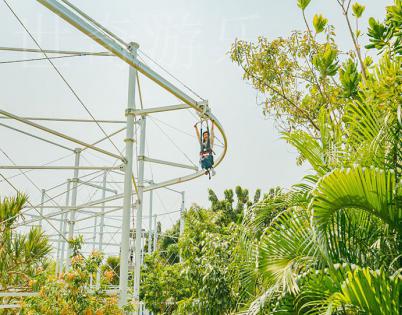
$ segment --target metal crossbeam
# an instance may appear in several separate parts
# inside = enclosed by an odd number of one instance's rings
[[[119,192],[116,190],[101,186],[102,185],[97,185],[90,182],[83,181],[78,179],[78,183],[98,189],[108,191],[113,193],[116,194]]]
[[[134,115],[141,116],[150,114],[163,112],[174,111],[179,110],[192,108],[189,105],[185,104],[178,104],[180,105],[175,105],[159,107],[150,108],[142,109],[138,109],[134,111],[133,112]]]
[[[73,55],[80,55],[87,56],[85,55],[98,56],[114,56],[112,53],[108,52],[92,52],[61,50],[56,50],[42,49],[44,50],[29,48],[25,48],[5,47],[0,47],[0,51],[5,51],[22,52],[41,53],[45,52],[47,54],[52,54]]]
[[[112,170],[121,169],[121,167],[119,166],[66,166],[37,166],[17,165],[0,165],[0,169],[9,170],[77,170],[75,169],[82,170]]]
[[[191,165],[187,165],[179,163],[162,160],[152,158],[144,156],[140,156],[137,158],[142,159],[146,162],[154,163],[159,164],[176,167],[181,168],[183,168],[198,171],[198,167],[196,166]]]
[[[26,120],[33,121],[42,121],[63,122],[68,122],[89,123],[100,123],[121,124],[125,124],[126,122],[122,120],[98,120],[100,119],[94,120],[90,119],[70,118],[62,118],[42,117],[20,117]],[[0,119],[14,119],[9,117],[5,116],[0,116]]]

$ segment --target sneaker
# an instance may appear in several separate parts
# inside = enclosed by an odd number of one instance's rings
[[[216,172],[213,167],[211,170],[211,175],[214,176],[216,175]]]

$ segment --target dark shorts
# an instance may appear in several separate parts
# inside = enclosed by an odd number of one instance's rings
[[[200,164],[202,169],[207,170],[211,169],[214,165],[214,159],[212,154],[208,154],[210,155],[202,156],[201,156],[200,160]]]

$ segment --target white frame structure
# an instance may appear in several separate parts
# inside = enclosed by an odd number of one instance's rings
[[[57,271],[62,270],[66,242],[66,238],[74,236],[75,231],[74,224],[79,221],[100,217],[100,230],[95,226],[93,233],[94,241],[102,250],[104,219],[105,215],[123,209],[123,215],[121,219],[122,238],[120,260],[119,305],[127,305],[129,292],[128,287],[130,244],[130,213],[135,207],[136,211],[134,281],[133,300],[139,304],[141,253],[143,235],[142,226],[144,192],[150,192],[149,237],[144,243],[148,242],[149,249],[156,244],[156,216],[152,214],[152,191],[191,180],[204,175],[204,171],[190,165],[150,158],[145,155],[146,120],[149,114],[182,110],[193,110],[200,116],[213,122],[222,136],[222,153],[216,158],[215,167],[221,163],[227,153],[227,139],[222,126],[216,117],[212,114],[207,101],[197,101],[181,89],[139,60],[137,57],[138,43],[126,43],[66,0],[35,0],[105,48],[108,52],[84,52],[0,47],[1,50],[43,53],[47,59],[49,54],[111,56],[116,56],[129,65],[129,73],[128,104],[125,112],[126,120],[104,120],[98,122],[124,124],[124,127],[92,144],[88,143],[41,125],[41,121],[97,122],[93,120],[34,117],[21,117],[0,109],[0,119],[12,119],[75,144],[77,148],[71,148],[28,133],[24,133],[75,153],[75,165],[67,166],[0,165],[0,169],[37,170],[73,170],[74,176],[62,184],[67,186],[65,206],[55,205],[54,209],[61,210],[49,215],[43,215],[43,210],[50,206],[45,206],[46,191],[42,190],[42,201],[38,216],[34,216],[20,225],[29,224],[39,221],[52,219],[59,222],[59,233],[57,241]],[[181,104],[170,106],[138,109],[135,102],[137,73],[141,73],[180,100]],[[155,163],[193,171],[191,174],[156,183],[144,179],[144,167],[145,163]],[[80,153],[88,149],[119,160],[121,165],[105,166],[80,166]],[[97,144],[122,131],[126,131],[124,157],[101,148]],[[77,205],[77,186],[82,184],[102,190],[102,199]],[[124,192],[120,193],[107,187],[107,172],[118,172],[124,176]],[[79,176],[80,170],[104,170],[102,185],[97,185],[83,180]],[[134,129],[136,123],[140,130],[139,153],[134,157]],[[122,207],[108,206],[109,202],[123,199]],[[182,195],[180,213],[184,212],[184,192],[169,189]],[[77,212],[88,213],[87,217],[77,220],[75,216]],[[133,170],[136,161],[138,168],[138,177],[134,179]],[[183,221],[181,216],[179,231],[183,232]],[[90,212],[92,208],[101,209],[101,213]],[[67,267],[70,249],[67,245]],[[106,192],[114,194],[106,197]],[[132,204],[133,196],[137,201]],[[99,241],[95,242],[98,234]],[[151,234],[153,225],[155,230]],[[99,281],[100,274],[96,274]]]

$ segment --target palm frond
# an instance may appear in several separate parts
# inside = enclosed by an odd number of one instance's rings
[[[357,308],[370,314],[380,314],[399,315],[402,309],[402,301],[401,297],[402,291],[402,277],[400,271],[394,275],[390,276],[382,269],[374,271],[368,268],[357,268],[353,271],[347,273],[345,281],[343,282],[341,292],[337,293],[331,298],[334,304],[343,304],[348,307]]]
[[[376,216],[392,227],[402,232],[402,209],[396,206],[397,197],[395,175],[394,171],[386,171],[373,168],[366,168],[358,166],[345,169],[336,169],[321,178],[312,194],[313,197],[309,207],[312,210],[314,223],[320,231],[326,231],[334,213],[342,209],[348,209],[357,208],[368,212]]]
[[[320,246],[316,240],[310,225],[309,216],[305,209],[298,207],[294,207],[288,209],[279,215],[265,231],[260,241],[259,248],[259,268],[260,272],[264,277],[265,283],[278,286],[285,292],[297,293],[299,289],[297,282],[297,278],[298,274],[316,265],[322,259]]]

